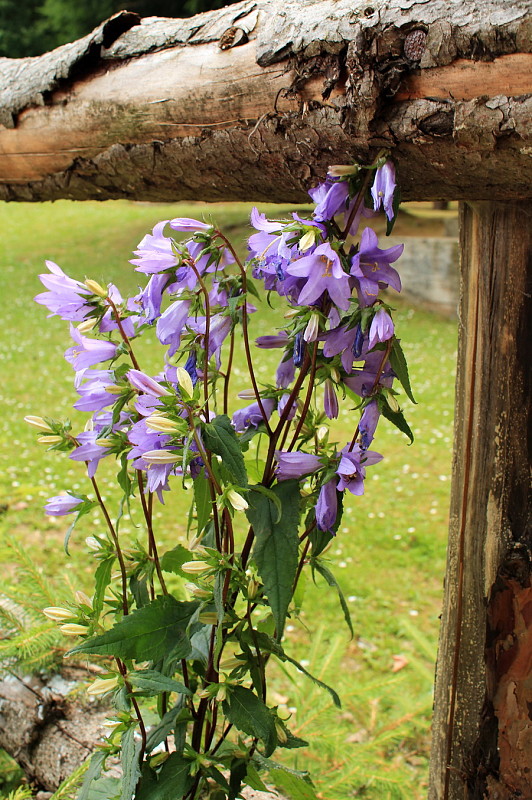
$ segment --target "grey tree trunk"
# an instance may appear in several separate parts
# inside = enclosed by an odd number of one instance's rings
[[[246,0],[235,5],[186,20],[148,18],[141,22],[133,13],[121,12],[85,38],[37,58],[0,61],[0,200],[24,200],[129,198],[155,201],[179,199],[305,201],[307,189],[323,176],[328,165],[356,159],[366,163],[381,148],[393,149],[404,199],[488,199],[526,196],[531,184],[532,30],[529,0],[502,3],[498,0],[380,0],[374,3],[358,0]]]

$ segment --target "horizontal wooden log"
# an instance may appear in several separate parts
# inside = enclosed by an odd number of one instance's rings
[[[81,40],[34,59],[0,60],[0,199],[16,200],[132,198],[146,200],[205,199],[248,199],[296,202],[305,199],[308,187],[322,177],[328,164],[370,159],[381,147],[393,150],[405,199],[510,198],[528,196],[532,182],[532,98],[531,12],[527,0],[502,7],[498,0],[466,0],[459,4],[389,0],[374,7],[358,0],[312,0],[305,2],[244,2],[186,20],[140,19],[124,11]]]

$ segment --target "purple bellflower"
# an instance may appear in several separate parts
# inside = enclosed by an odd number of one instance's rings
[[[284,357],[279,364],[276,371],[276,386],[279,388],[286,388],[291,384],[294,379],[296,366],[293,357],[289,356],[288,358]]]
[[[290,264],[287,268],[288,273],[297,277],[304,277],[308,279],[298,297],[298,305],[309,305],[316,302],[326,290],[333,301],[340,309],[347,310],[349,306],[349,300],[351,293],[348,277],[343,269],[338,255],[329,244],[325,243],[318,246],[311,255],[305,256]]]
[[[52,497],[48,499],[44,508],[46,514],[56,516],[63,516],[75,512],[78,507],[83,503],[83,500],[74,496],[67,494],[69,495],[61,495]]]
[[[330,419],[335,419],[338,417],[339,409],[338,401],[334,384],[330,379],[326,379],[324,385],[324,411],[326,416]]]
[[[47,259],[46,264],[51,273],[39,275],[40,280],[49,291],[38,294],[34,299],[39,304],[46,306],[50,312],[50,316],[56,315],[65,321],[78,322],[84,320],[91,307],[86,304],[86,299],[93,294],[83,283],[68,277],[58,265]]]
[[[279,481],[291,479],[298,479],[311,474],[320,469],[323,465],[322,461],[319,456],[298,451],[288,452],[276,451],[275,456],[277,463],[276,474]]]
[[[71,459],[77,461],[83,461],[87,463],[87,469],[89,478],[94,477],[100,460],[110,453],[110,449],[98,444],[97,441],[100,436],[100,432],[96,429],[91,431],[84,431],[78,434],[76,438],[80,445],[74,449],[70,455]]]
[[[392,286],[396,291],[401,292],[401,282],[397,271],[389,265],[394,262],[402,255],[404,244],[397,245],[385,250],[378,249],[378,238],[375,232],[370,228],[366,227],[362,234],[359,251],[352,259],[351,274],[356,277],[359,288],[359,299],[362,306],[372,305],[378,295],[379,289],[379,283]]]
[[[386,362],[377,382],[377,374],[380,368],[383,356],[382,351],[377,351],[369,353],[361,369],[355,368],[350,375],[343,377],[343,382],[353,391],[361,397],[368,397],[380,386],[391,388],[395,375],[391,369],[390,362]]]
[[[327,178],[325,182],[310,190],[309,194],[316,205],[313,215],[316,221],[321,222],[332,220],[336,214],[347,210],[347,206],[349,198],[349,186],[347,181],[338,181]]]
[[[175,218],[170,220],[169,224],[171,228],[179,232],[191,232],[211,230],[213,226],[203,222],[190,218]]]
[[[369,332],[368,343],[368,348],[371,349],[378,343],[387,341],[392,338],[394,331],[394,324],[389,314],[384,308],[380,308],[375,314],[372,320]]]
[[[113,372],[109,370],[82,370],[77,373],[75,383],[80,399],[74,404],[74,408],[83,411],[90,412],[99,411],[108,406],[114,404],[117,398],[108,392],[107,388],[115,385]]]
[[[70,333],[72,338],[76,344],[69,348],[65,353],[65,358],[73,367],[77,371],[114,358],[116,354],[117,345],[108,341],[88,338],[84,336],[71,324],[70,327]]]
[[[349,328],[344,324],[326,333],[324,337],[324,343],[323,352],[325,357],[329,358],[341,353],[342,366],[347,373],[351,372],[354,359],[364,358],[367,352],[367,344],[362,333],[362,341],[360,341],[361,332],[359,324]]]
[[[315,509],[316,523],[319,530],[331,533],[333,533],[332,529],[336,521],[338,500],[337,495],[337,479],[333,478],[321,487]]]
[[[136,266],[136,270],[145,274],[152,274],[159,273],[177,266],[178,259],[173,249],[171,239],[164,236],[163,231],[169,220],[163,220],[155,225],[151,234],[147,234],[140,242],[137,249],[134,254],[138,257],[129,261]]]
[[[377,452],[363,450],[356,443],[351,451],[348,444],[341,452],[341,456],[337,471],[339,477],[338,486],[338,491],[344,491],[346,488],[351,494],[359,496],[364,494],[364,480],[366,476],[366,466],[377,463],[382,460],[383,456]]]
[[[380,411],[376,400],[372,399],[364,409],[359,422],[359,428],[362,450],[367,450],[372,442],[380,417]]]
[[[237,432],[243,432],[250,427],[257,427],[264,420],[258,403],[254,402],[246,407],[237,411],[233,414],[232,421],[234,427]],[[263,398],[262,404],[266,417],[269,421],[275,407],[275,401],[270,398]]]
[[[393,162],[387,160],[385,164],[377,169],[371,191],[374,205],[374,210],[378,211],[383,207],[387,217],[390,221],[394,218],[393,203],[393,199],[396,186],[395,177],[395,168]]]
[[[178,299],[171,304],[157,320],[156,329],[157,337],[162,345],[169,345],[168,357],[173,356],[179,348],[182,334],[186,324],[191,303],[191,300],[180,300]]]

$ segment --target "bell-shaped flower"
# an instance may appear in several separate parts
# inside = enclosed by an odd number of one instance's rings
[[[277,463],[276,471],[277,479],[280,481],[291,479],[299,479],[315,472],[323,466],[322,460],[319,456],[298,451],[287,452],[279,451],[275,451],[275,456]]]
[[[294,379],[296,366],[293,357],[285,355],[279,364],[276,371],[276,386],[279,388],[286,388],[291,384]]]
[[[324,342],[323,351],[324,356],[328,358],[332,357],[341,353],[341,361],[345,372],[350,373],[352,369],[353,361],[365,357],[368,349],[367,344],[367,340],[362,333],[359,325],[355,325],[350,328],[347,324],[343,324],[326,333],[323,337]]]
[[[379,289],[379,284],[389,285],[397,291],[401,291],[401,282],[397,271],[389,265],[394,262],[400,257],[405,245],[397,245],[382,251],[378,246],[378,238],[375,232],[370,228],[366,227],[362,234],[359,250],[352,258],[350,273],[356,278],[359,289],[359,299],[362,306],[372,305],[378,295]]]
[[[163,313],[157,321],[156,330],[157,337],[162,345],[169,345],[168,357],[173,356],[179,348],[183,331],[187,322],[191,301],[178,299],[171,304]]]
[[[330,379],[326,379],[324,386],[324,411],[326,416],[330,419],[335,419],[338,417],[339,409],[338,401],[334,384]]]
[[[213,226],[209,224],[190,218],[175,218],[169,221],[170,228],[180,232],[191,232],[211,230]]]
[[[155,225],[151,234],[148,234],[142,239],[134,253],[138,257],[129,261],[136,266],[136,270],[145,274],[152,274],[159,273],[177,266],[178,262],[178,258],[173,249],[172,240],[164,236],[163,231],[169,220],[163,220]]]
[[[88,412],[100,411],[104,408],[114,403],[117,399],[116,395],[111,394],[107,389],[115,384],[114,375],[112,371],[108,370],[83,370],[76,375],[76,389],[81,398],[73,405],[76,409]]]
[[[99,430],[93,430],[91,431],[84,431],[78,434],[76,438],[79,444],[69,455],[72,460],[87,462],[88,478],[94,477],[100,460],[110,453],[110,449],[97,443],[100,436]]]
[[[333,533],[333,527],[336,521],[337,515],[338,498],[337,487],[337,478],[332,478],[321,487],[315,509],[316,523],[319,530],[326,532]]]
[[[83,502],[83,500],[72,495],[68,494],[51,497],[48,499],[44,507],[46,514],[56,516],[62,516],[76,511]]]
[[[69,278],[59,266],[48,259],[45,263],[50,272],[39,275],[40,280],[49,291],[38,294],[34,299],[38,304],[46,306],[50,312],[50,316],[56,315],[64,320],[74,322],[84,320],[91,307],[86,302],[93,294],[86,285],[76,280]]]
[[[65,351],[65,358],[73,367],[77,371],[82,370],[86,368],[111,359],[116,356],[117,345],[111,342],[105,340],[91,339],[82,335],[71,323],[70,328],[70,333],[72,338],[76,344]]]
[[[237,410],[233,415],[232,422],[237,432],[243,432],[251,427],[258,427],[260,423],[264,421],[263,415],[258,403],[255,402],[242,409]],[[275,401],[270,398],[262,398],[262,405],[266,419],[269,420],[275,407]]]
[[[376,390],[378,386],[391,387],[395,376],[393,372],[389,361],[386,362],[382,370],[381,369],[383,354],[380,350],[375,352],[369,353],[361,369],[355,368],[350,375],[343,377],[343,382],[353,391],[361,397],[368,397]]]
[[[366,467],[382,460],[383,456],[375,452],[362,450],[359,445],[355,444],[351,451],[347,445],[341,452],[341,456],[337,471],[339,478],[337,489],[343,492],[346,488],[351,494],[359,496],[364,494],[364,480],[366,476]]]
[[[374,205],[374,210],[378,211],[383,207],[387,217],[390,221],[394,218],[393,203],[393,199],[396,186],[395,175],[395,168],[393,162],[387,160],[385,164],[377,169],[371,191]]]
[[[336,214],[346,211],[349,199],[349,186],[347,181],[338,181],[327,178],[325,182],[310,190],[309,194],[316,205],[313,215],[316,221],[321,222],[332,220]]]
[[[361,445],[361,449],[366,450],[368,449],[373,439],[380,417],[380,411],[376,400],[372,399],[364,409],[360,419],[359,426]]]
[[[318,246],[311,255],[300,258],[287,267],[287,272],[291,275],[298,277],[306,277],[307,280],[298,297],[298,305],[308,305],[315,304],[321,297],[326,290],[332,300],[340,309],[348,310],[351,293],[348,276],[344,271],[339,257],[329,244],[325,243]]]
[[[383,308],[379,308],[372,320],[369,332],[368,341],[368,348],[371,349],[378,343],[387,341],[392,338],[394,331],[394,324],[388,312]]]

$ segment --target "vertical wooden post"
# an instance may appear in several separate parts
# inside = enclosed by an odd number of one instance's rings
[[[530,424],[532,330],[532,205],[530,201],[505,203],[485,202],[461,204],[461,266],[462,280],[451,515],[445,593],[437,671],[429,800],[532,798],[532,714],[532,633],[530,452],[532,448]]]

